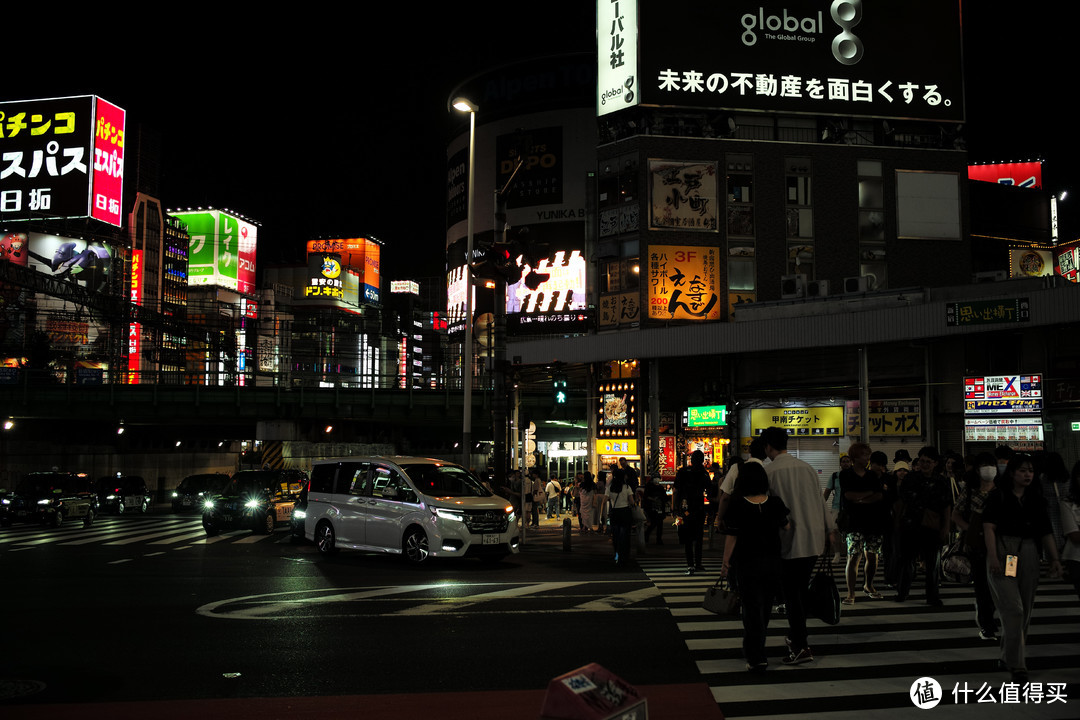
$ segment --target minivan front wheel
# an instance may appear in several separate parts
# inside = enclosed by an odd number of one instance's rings
[[[337,549],[335,535],[332,525],[327,521],[323,521],[315,528],[314,538],[318,551],[324,555],[330,555],[335,553]]]
[[[413,564],[420,564],[427,560],[429,556],[429,551],[428,540],[425,532],[420,527],[413,527],[406,533],[403,543],[403,549],[406,559]]]

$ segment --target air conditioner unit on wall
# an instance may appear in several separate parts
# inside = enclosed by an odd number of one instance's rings
[[[858,276],[854,277],[849,277],[844,279],[844,293],[846,294],[861,293],[866,292],[869,286],[869,281],[867,276]]]
[[[829,293],[829,284],[828,280],[818,280],[807,283],[807,297],[826,297]]]
[[[806,293],[806,276],[802,274],[795,274],[781,276],[781,299],[795,299],[805,297]]]

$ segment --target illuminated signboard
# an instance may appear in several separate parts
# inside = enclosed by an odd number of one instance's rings
[[[1061,250],[1057,257],[1057,273],[1074,283],[1080,281],[1080,246],[1075,246]]]
[[[121,226],[121,205],[123,196],[125,111],[95,95],[0,103],[0,214],[0,221],[50,217],[90,217],[117,226]]]
[[[190,241],[189,251],[188,280],[190,286],[205,285],[214,286],[253,295],[255,288],[255,257],[257,241],[257,227],[226,212],[218,210],[203,211],[179,211],[172,214],[187,225]]]
[[[1039,160],[1031,162],[1005,163],[994,163],[968,166],[969,179],[979,181],[1028,188],[1042,188],[1042,164]]]
[[[598,423],[598,436],[602,438],[613,438],[634,437],[636,433],[636,404],[635,385],[634,381],[619,380],[601,384],[599,391],[600,405]]]
[[[979,442],[991,442],[1008,444],[1026,442],[1044,441],[1044,427],[1039,418],[975,418],[965,418],[964,429],[964,441]]]
[[[1053,255],[1051,250],[1020,249],[1013,249],[1009,251],[1010,257],[1010,276],[1014,278],[1049,276],[1053,274]]]
[[[339,256],[331,254],[308,254],[308,283],[304,289],[304,297],[344,298],[344,281],[342,264]]]
[[[977,376],[964,378],[965,415],[1002,415],[1035,414],[1041,413],[1043,399],[1041,375],[997,376]]]
[[[838,436],[842,433],[844,420],[844,407],[796,407],[751,409],[751,425],[753,435],[759,435],[763,429],[770,427],[781,427],[786,429],[789,435],[798,436]]]
[[[307,255],[329,253],[338,255],[343,266],[355,270],[361,280],[361,301],[375,304],[381,300],[380,284],[381,280],[380,270],[381,264],[381,243],[375,239],[361,238],[341,238],[307,241]]]
[[[128,382],[133,384],[139,382],[138,372],[140,368],[140,323],[131,323],[129,327],[128,346]],[[138,249],[132,249],[131,270],[130,300],[133,305],[142,305],[143,261],[143,251]]]
[[[406,294],[419,295],[419,285],[414,281],[391,281],[391,294]]]
[[[569,311],[585,310],[586,304],[586,288],[587,268],[585,260],[578,250],[556,252],[552,257],[540,260],[536,269],[526,265],[521,280],[506,287],[506,309],[508,314],[520,313],[525,314],[565,313]],[[535,290],[529,288],[530,276],[547,275],[548,279],[539,283]],[[519,256],[518,265],[522,264]]]
[[[726,420],[727,410],[725,405],[720,405],[716,406],[710,406],[688,407],[686,413],[684,420],[685,427],[709,427],[724,426],[727,424]]]
[[[719,250],[713,247],[673,246],[653,245],[649,248],[647,275],[649,311],[649,318],[660,320],[720,320],[722,304],[719,300]]]
[[[597,0],[598,115],[637,105],[881,117],[964,121],[960,3],[937,0],[909,0],[903,3],[813,0],[764,0],[699,3],[686,12],[675,11],[669,3]]]

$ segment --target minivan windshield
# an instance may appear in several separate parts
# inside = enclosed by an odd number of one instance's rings
[[[414,484],[419,492],[434,497],[489,497],[493,494],[470,474],[460,467],[449,465],[445,466],[426,464],[407,464],[402,467]]]

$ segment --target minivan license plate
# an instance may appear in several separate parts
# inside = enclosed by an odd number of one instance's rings
[[[500,538],[499,534],[483,534],[483,545],[494,545],[499,544]]]

